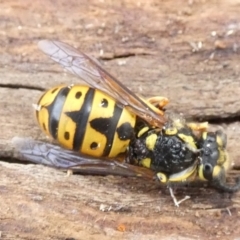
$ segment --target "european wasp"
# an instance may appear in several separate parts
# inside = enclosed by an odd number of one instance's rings
[[[231,186],[226,183],[226,174],[231,164],[226,149],[226,135],[221,131],[212,132],[208,131],[207,123],[197,124],[187,122],[179,116],[167,116],[164,111],[164,107],[168,103],[168,99],[160,96],[145,100],[139,97],[106,71],[95,60],[63,42],[44,40],[39,42],[39,48],[52,59],[57,62],[70,72],[84,80],[89,85],[63,85],[55,87],[45,92],[40,99],[34,106],[36,117],[41,129],[49,136],[56,140],[64,149],[54,145],[31,140],[24,140],[16,141],[21,155],[27,160],[57,167],[82,170],[89,173],[112,174],[147,177],[155,175],[159,181],[167,185],[174,200],[175,206],[179,204],[173,195],[171,185],[191,181],[200,180],[209,182],[213,187],[223,191],[232,193],[240,189],[240,178],[236,178],[236,184]],[[125,154],[123,161],[117,160],[118,154]]]

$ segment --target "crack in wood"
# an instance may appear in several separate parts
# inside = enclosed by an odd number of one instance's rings
[[[99,56],[99,59],[108,61],[115,60],[119,59],[132,57],[139,56],[145,56],[152,55],[154,54],[146,53],[131,53],[125,52],[127,53],[118,54],[112,53],[114,54],[109,53],[111,54],[107,54],[107,53],[101,56]]]
[[[29,85],[15,84],[1,84],[0,82],[0,88],[4,88],[17,89],[24,89],[35,90],[42,91],[46,91],[46,89],[41,87],[33,86]]]
[[[235,122],[239,122],[240,120],[240,115],[236,115],[234,116],[223,117],[219,116],[207,117],[200,119],[206,121],[207,121],[211,124],[221,125],[222,124],[230,124]]]

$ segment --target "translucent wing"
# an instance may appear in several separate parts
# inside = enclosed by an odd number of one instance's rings
[[[53,60],[57,62],[70,72],[78,76],[82,79],[92,87],[100,90],[106,93],[111,96],[115,99],[120,103],[127,107],[135,114],[155,126],[161,127],[166,121],[164,117],[158,114],[153,110],[143,101],[119,81],[111,75],[105,70],[94,60],[82,52],[72,47],[67,44],[57,41],[43,40],[38,43],[39,48],[46,54],[50,56]]]
[[[33,162],[34,163],[46,165],[52,167],[64,169],[71,169],[75,172],[85,174],[112,175],[117,175],[131,177],[142,177],[152,179],[155,173],[147,169],[136,166],[130,165],[126,163],[122,163],[117,161],[99,159],[87,156],[81,155],[75,152],[67,150],[55,145],[27,138],[13,137],[12,142],[15,148],[14,156],[20,160]]]

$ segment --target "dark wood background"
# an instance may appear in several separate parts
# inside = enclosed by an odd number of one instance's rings
[[[61,83],[78,83],[79,79],[63,72],[62,68],[55,64],[37,49],[37,42],[41,39],[55,39],[67,42],[98,58],[106,69],[117,77],[133,91],[145,97],[160,95],[167,96],[171,101],[169,109],[183,114],[188,118],[196,120],[209,120],[213,128],[222,128],[228,135],[228,149],[231,157],[235,163],[234,170],[230,172],[230,178],[239,175],[240,165],[240,128],[239,124],[240,104],[240,63],[240,25],[239,20],[240,2],[236,0],[229,1],[201,0],[194,1],[121,0],[117,1],[105,0],[60,0],[24,1],[11,0],[0,2],[0,126],[0,213],[0,239],[172,239],[232,239],[240,236],[240,194],[222,194],[208,188],[188,187],[180,187],[176,193],[178,198],[190,195],[191,199],[185,202],[178,208],[174,207],[167,190],[151,182],[147,182],[141,179],[117,177],[86,176],[74,175],[66,178],[66,173],[39,165],[12,163],[10,157],[12,150],[11,140],[14,136],[29,137],[47,140],[36,125],[31,104],[37,101],[43,90]]]

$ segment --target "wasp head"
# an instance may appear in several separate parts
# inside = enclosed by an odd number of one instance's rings
[[[235,185],[228,185],[226,182],[226,176],[227,172],[231,165],[230,159],[226,150],[227,138],[226,134],[219,130],[215,132],[203,132],[200,142],[200,164],[198,172],[199,178],[202,180],[208,181],[212,186],[222,191],[231,193],[240,190],[240,177],[236,179]]]

